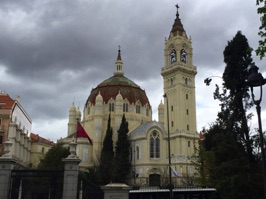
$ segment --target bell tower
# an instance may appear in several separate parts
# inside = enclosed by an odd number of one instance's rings
[[[193,54],[192,43],[191,38],[188,38],[183,26],[179,17],[178,9],[178,5],[176,5],[177,11],[176,18],[173,25],[169,35],[168,39],[165,39],[164,58],[164,65],[161,69],[161,74],[163,78],[164,84],[164,92],[166,95],[164,101],[164,125],[167,130],[167,103],[168,101],[169,124],[170,134],[176,133],[195,134],[196,130],[196,113],[195,90],[195,77],[197,73],[197,69],[193,64]]]

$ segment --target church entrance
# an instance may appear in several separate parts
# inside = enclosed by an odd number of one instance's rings
[[[160,184],[160,175],[158,174],[150,174],[149,177],[149,186],[158,186],[159,188]]]

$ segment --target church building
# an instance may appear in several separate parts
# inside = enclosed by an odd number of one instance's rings
[[[77,138],[77,154],[82,161],[80,165],[81,168],[88,168],[99,164],[100,157],[107,126],[109,113],[111,117],[111,126],[113,129],[113,140],[115,145],[118,136],[117,131],[120,126],[122,117],[124,113],[129,126],[129,131],[128,136],[131,144],[132,154],[132,172],[129,176],[129,181],[130,185],[146,186],[163,186],[169,184],[169,158],[171,163],[171,168],[175,175],[172,172],[172,183],[176,186],[181,186],[186,185],[186,179],[193,178],[196,172],[194,162],[199,139],[199,135],[196,130],[196,111],[195,88],[195,78],[197,70],[193,63],[192,41],[187,35],[179,17],[178,8],[177,9],[176,17],[168,38],[165,40],[164,55],[164,65],[158,73],[160,72],[163,78],[162,102],[158,105],[158,121],[152,121],[152,109],[148,97],[143,89],[124,75],[123,68],[122,53],[120,49],[114,66],[115,70],[113,76],[103,81],[93,88],[84,106],[83,113],[73,105],[69,109],[68,137],[58,141],[68,143],[73,140],[73,136],[76,132],[78,119],[92,141],[92,144],[85,138]]]

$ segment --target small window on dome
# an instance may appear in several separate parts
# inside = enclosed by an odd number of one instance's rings
[[[114,112],[114,102],[110,102],[109,105],[109,112]]]
[[[136,106],[136,113],[140,113],[140,105],[138,103]]]
[[[124,103],[123,106],[123,112],[128,112],[128,103]]]

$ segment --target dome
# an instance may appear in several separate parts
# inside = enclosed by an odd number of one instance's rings
[[[117,59],[115,63],[116,65],[116,71],[114,72],[114,76],[111,77],[105,80],[99,84],[96,88],[92,89],[91,93],[87,100],[86,105],[87,107],[90,102],[90,104],[95,105],[97,95],[100,93],[103,99],[103,103],[107,104],[110,99],[116,100],[116,97],[119,93],[125,101],[126,98],[128,100],[130,104],[134,104],[138,101],[140,102],[142,106],[146,105],[147,103],[150,108],[150,104],[148,99],[144,90],[143,90],[135,83],[126,77],[124,75],[122,68],[123,63],[121,57],[121,52],[120,47],[119,47]]]
[[[115,100],[120,91],[121,96],[122,95],[123,99],[127,99],[128,100],[130,104],[135,103],[138,101],[140,102],[142,106],[146,105],[147,103],[150,107],[150,104],[148,98],[146,95],[145,91],[141,89],[138,85],[124,76],[122,75],[115,74],[115,75],[105,80],[96,87],[96,88],[92,89],[90,96],[89,96],[86,104],[91,103],[91,104],[95,104],[96,98],[99,93],[100,92],[102,96],[103,100],[104,103],[108,103],[109,99],[113,99]]]

